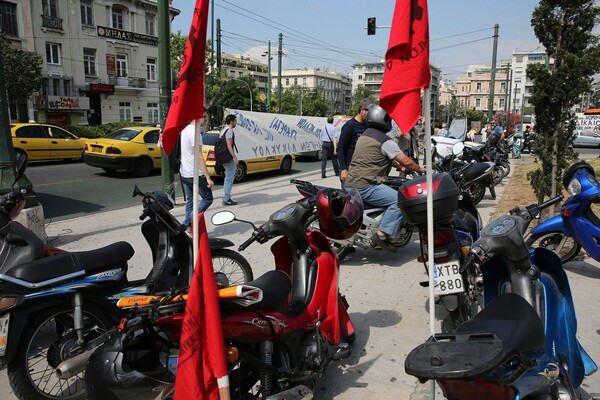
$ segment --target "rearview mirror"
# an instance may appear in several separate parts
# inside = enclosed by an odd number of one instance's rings
[[[463,150],[465,146],[463,142],[461,141],[459,141],[452,146],[452,151],[453,155],[457,155],[461,153]]]
[[[27,166],[28,161],[28,157],[26,153],[22,152],[17,152],[16,154],[15,175],[15,182],[19,180],[24,174]]]
[[[226,224],[231,222],[235,220],[235,216],[232,212],[228,211],[222,211],[213,215],[211,219],[212,224],[216,226]]]

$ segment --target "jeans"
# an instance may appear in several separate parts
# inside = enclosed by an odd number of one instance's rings
[[[225,169],[225,175],[223,187],[223,194],[222,198],[224,202],[228,202],[231,198],[230,196],[235,176],[236,166],[232,158],[232,160],[228,162],[223,165]]]
[[[193,205],[193,178],[180,177],[186,198],[186,206],[184,223],[183,224],[189,227],[192,223]],[[199,203],[198,209],[198,213],[206,211],[213,202],[213,196],[211,188],[208,187],[206,177],[200,175],[198,185],[199,193],[202,199]]]
[[[378,229],[384,232],[389,236],[394,237],[397,233],[403,218],[401,211],[398,207],[398,191],[384,184],[377,185],[371,185],[363,189],[358,189],[359,194],[364,201],[372,205],[382,207],[388,207],[384,213]]]
[[[339,168],[338,164],[337,155],[334,155],[334,147],[332,142],[323,142],[322,147],[322,156],[321,165],[322,177],[326,176],[326,168],[328,159],[331,158],[335,175],[338,176],[339,174]]]

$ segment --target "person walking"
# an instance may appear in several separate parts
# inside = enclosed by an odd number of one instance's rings
[[[330,158],[332,162],[335,175],[339,177],[339,168],[337,156],[337,131],[333,123],[333,117],[329,116],[327,120],[327,124],[322,128],[320,137],[322,142],[322,155],[321,166],[322,178],[326,178],[326,168],[328,159]]]
[[[229,161],[223,164],[225,171],[225,176],[224,180],[222,201],[224,206],[238,205],[231,197],[231,192],[235,176],[236,169],[239,162],[236,155],[237,150],[235,142],[235,134],[233,130],[237,124],[237,119],[235,115],[230,114],[225,118],[226,125],[220,133],[220,137],[225,139],[227,148],[231,157]]]
[[[182,185],[186,198],[185,218],[183,223],[187,228],[187,232],[191,234],[191,229],[193,218],[193,177],[195,169],[199,169],[198,192],[202,200],[198,204],[198,213],[206,211],[213,202],[213,197],[212,188],[214,184],[208,173],[205,161],[202,155],[202,135],[196,135],[196,130],[195,123],[201,124],[201,132],[208,120],[206,111],[202,117],[197,123],[194,119],[181,133],[180,144],[180,168],[179,172]],[[196,165],[194,162],[194,138],[199,151],[199,156]]]
[[[372,104],[369,99],[362,99],[359,104],[358,114],[354,117],[345,123],[341,130],[340,136],[337,147],[337,151],[340,173],[341,188],[345,191],[345,183],[348,172],[348,167],[350,164],[358,139],[367,128],[365,121],[366,116]]]

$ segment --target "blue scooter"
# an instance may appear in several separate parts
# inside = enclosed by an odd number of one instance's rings
[[[571,400],[578,399],[576,391],[586,376],[596,372],[597,366],[578,342],[576,316],[568,280],[558,256],[545,248],[528,249],[522,236],[532,219],[539,216],[540,210],[563,199],[559,196],[543,204],[514,208],[510,214],[498,218],[485,227],[480,238],[474,243],[467,259],[460,269],[479,267],[483,275],[485,308],[472,319],[461,324],[454,333],[434,335],[408,355],[405,361],[405,371],[422,381],[436,379],[447,399],[460,400],[484,399],[499,400],[534,399]]]
[[[586,250],[593,259],[600,262],[600,219],[592,212],[591,205],[600,201],[600,184],[596,178],[593,167],[583,160],[572,165],[564,171],[562,182],[565,188],[571,195],[563,205],[560,214],[548,219],[536,226],[526,240],[526,244],[530,247],[544,247],[557,253],[563,263],[570,261],[579,253],[582,247]]]

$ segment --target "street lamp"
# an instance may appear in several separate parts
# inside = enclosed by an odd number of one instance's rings
[[[231,78],[231,80],[239,81],[242,82],[248,87],[250,99],[250,109],[251,113],[253,111],[252,92],[250,84],[244,80],[237,78]]]
[[[302,103],[304,88],[304,83],[303,86],[299,86],[300,92],[300,116],[304,115],[303,114],[303,108]]]

